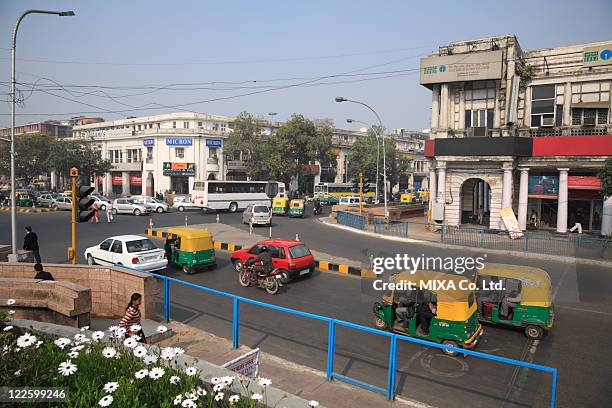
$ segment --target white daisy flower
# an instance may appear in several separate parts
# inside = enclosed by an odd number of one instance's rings
[[[19,376],[21,375],[21,371],[20,369],[14,372],[14,376]]]
[[[163,368],[159,367],[154,367],[154,368],[150,370],[149,375],[150,378],[154,380],[156,380],[160,378],[165,374],[165,370]]]
[[[81,332],[85,332],[85,331],[89,330],[89,326],[85,326],[80,329]]]
[[[4,355],[8,353],[9,351],[10,353],[11,347],[7,345],[4,345],[2,349],[2,355]]]
[[[161,355],[160,357],[165,360],[172,360],[175,356],[175,352],[173,348],[171,347],[167,347],[163,349],[162,350]]]
[[[308,404],[309,406],[310,407],[317,407],[319,406],[319,402],[315,400],[311,400],[311,402],[310,400]]]
[[[137,340],[136,339],[132,337],[127,337],[123,342],[124,346],[128,347],[129,348],[135,348],[138,344]]]
[[[37,342],[37,340],[36,336],[32,335],[29,333],[25,333],[25,334],[21,336],[17,339],[17,343],[18,347],[23,348],[29,347],[30,346]]]
[[[114,337],[117,338],[122,338],[124,337],[126,333],[126,329],[122,327],[118,327],[114,332]]]
[[[39,348],[43,343],[43,341],[38,341],[36,344],[36,348]]]
[[[77,352],[82,350],[85,347],[82,345],[77,345],[73,347],[72,346],[71,351],[77,351]]]
[[[75,373],[77,370],[77,365],[73,364],[71,360],[68,360],[59,364],[58,371],[59,373],[64,376],[68,376]]]
[[[136,332],[140,331],[143,328],[140,325],[136,324],[130,326],[130,331],[135,333]]]
[[[215,392],[219,392],[225,388],[225,384],[223,383],[219,383],[213,386],[213,391]]]
[[[219,401],[223,400],[224,396],[224,393],[223,392],[219,392],[219,393],[215,395],[215,398],[214,396],[215,401]]]
[[[240,400],[240,396],[238,395],[231,395],[228,400],[231,406],[232,405],[236,403]]]
[[[160,325],[157,328],[157,332],[162,334],[168,331],[168,328],[166,326]]]
[[[100,399],[98,403],[101,407],[107,407],[111,405],[113,401],[113,397],[111,395],[107,395]]]
[[[68,357],[72,358],[70,359],[75,359],[79,356],[79,352],[77,351],[70,351],[72,352],[68,353]]]
[[[222,381],[221,378],[216,377],[212,377],[211,379],[211,383],[214,385],[215,385],[221,382]]]
[[[182,401],[181,406],[185,408],[196,408],[197,406],[193,399],[186,399]]]
[[[112,325],[106,330],[110,332],[115,332],[118,328],[119,330],[119,326],[115,325]]]
[[[261,401],[263,397],[262,395],[258,393],[255,393],[251,395],[251,399],[257,401]]]
[[[146,369],[141,369],[135,373],[135,377],[138,379],[142,379],[146,377],[149,373],[150,372]]]
[[[221,378],[221,381],[227,386],[231,385],[235,379],[235,376],[225,376]]]
[[[184,354],[185,350],[179,347],[173,347],[173,348],[175,355],[180,355]]]
[[[133,353],[135,357],[140,358],[141,358],[147,355],[147,349],[143,346],[138,346],[133,349]]]
[[[115,356],[117,354],[116,350],[112,347],[105,347],[102,351],[103,356],[107,358],[111,358]]]
[[[54,344],[60,348],[60,349],[64,349],[65,347],[71,343],[71,340],[67,338],[59,338],[55,340],[54,339]]]
[[[197,369],[194,367],[189,367],[185,369],[185,373],[190,376],[193,376],[197,374]]]
[[[101,340],[104,336],[104,332],[100,331],[94,331],[92,334],[91,338],[95,341],[97,341]]]
[[[177,395],[174,399],[173,403],[174,405],[178,405],[181,404],[182,400],[183,400],[183,396],[179,394],[180,395]]]
[[[149,354],[144,357],[144,361],[147,365],[154,364],[157,362],[158,358],[156,355],[152,354]]]
[[[200,396],[205,396],[207,395],[207,391],[203,388],[201,387],[197,387],[196,392],[197,395]]]
[[[259,378],[258,381],[259,385],[263,387],[267,387],[271,385],[272,383],[270,379],[261,377],[263,378]]]
[[[14,315],[16,313],[15,310],[9,310],[9,312],[7,312],[11,315]]]
[[[81,333],[78,333],[74,335],[74,340],[77,342],[81,342],[85,341],[86,337],[85,335]]]
[[[5,332],[7,332],[13,329],[14,327],[11,325],[9,325],[3,328],[4,333]]]
[[[137,341],[140,341],[141,340],[141,336],[134,334],[132,334],[131,338],[133,338]]]
[[[197,399],[197,395],[196,392],[192,391],[190,392],[185,393],[185,397],[186,399],[190,399],[194,400]]]
[[[178,384],[180,381],[180,377],[176,376],[171,376],[169,380],[170,383],[173,384]]]
[[[8,299],[6,303],[6,304],[10,306],[15,304],[16,303],[15,299]]]
[[[107,382],[104,386],[103,388],[104,392],[108,393],[112,393],[118,389],[119,387],[119,386],[118,382]]]

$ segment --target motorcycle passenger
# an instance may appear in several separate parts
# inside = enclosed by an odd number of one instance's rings
[[[315,198],[313,202],[314,204],[314,212],[315,214],[319,214],[322,213],[321,203],[320,202],[319,198]]]
[[[267,246],[263,245],[261,248],[260,253],[255,257],[247,260],[246,264],[250,266],[259,262],[262,264],[260,265],[256,265],[252,268],[256,275],[251,278],[256,279],[256,276],[261,274],[266,275],[270,274],[274,269],[272,261],[272,257]]]

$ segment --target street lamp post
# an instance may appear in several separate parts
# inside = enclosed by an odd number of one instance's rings
[[[270,133],[272,136],[273,130],[273,117],[277,115],[277,112],[269,112],[268,115],[270,118]]]
[[[376,202],[378,202],[378,198],[379,172],[379,165],[380,145],[380,141],[378,133],[371,125],[365,122],[348,118],[347,120],[346,118],[347,123],[359,123],[367,126],[373,129],[377,142],[377,151],[376,174],[376,199],[375,197]]]
[[[12,35],[12,76],[11,107],[11,145],[10,149],[11,163],[11,228],[12,252],[9,256],[9,261],[17,262],[16,227],[16,210],[15,177],[15,118],[16,96],[16,42],[18,29],[21,22],[28,14],[48,14],[62,16],[74,16],[74,11],[59,11],[37,10],[27,10],[18,18],[15,24]]]
[[[382,139],[383,161],[383,173],[384,189],[383,187],[384,195],[384,208],[385,218],[388,218],[387,197],[387,188],[386,165],[386,157],[385,142],[384,133],[382,133]],[[335,101],[339,103],[344,102],[350,102],[354,103],[359,104],[369,109],[376,117],[378,121],[381,128],[381,133],[384,127],[381,119],[377,112],[371,107],[365,103],[359,101],[347,99],[343,97],[336,97]]]

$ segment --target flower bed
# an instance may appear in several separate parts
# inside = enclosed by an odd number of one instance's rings
[[[229,376],[211,379],[212,385],[202,382],[201,373],[196,367],[186,364],[180,365],[176,358],[185,352],[177,347],[158,348],[145,346],[138,342],[137,336],[125,337],[125,329],[113,325],[106,332],[98,331],[90,332],[85,328],[71,338],[62,337],[55,339],[35,335],[28,332],[21,335],[16,334],[6,315],[0,315],[0,322],[5,322],[0,333],[0,377],[5,387],[66,387],[66,402],[58,402],[55,406],[70,407],[105,407],[109,406],[124,407],[214,407],[261,408],[266,406],[266,388],[271,385],[271,381],[260,377],[257,384],[264,389],[262,393],[249,393],[249,384],[239,377]],[[244,391],[239,394],[234,391],[239,384]],[[159,333],[168,330],[163,326],[158,326]],[[308,404],[312,407],[319,406],[315,400]],[[137,332],[140,327],[132,327],[132,332]]]

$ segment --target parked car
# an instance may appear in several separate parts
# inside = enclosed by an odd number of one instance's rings
[[[97,195],[92,194],[91,197],[95,200],[96,200],[99,210],[104,211],[106,211],[106,207],[108,203],[109,205],[111,201],[107,198],[103,196],[99,195],[95,194]]]
[[[55,201],[52,208],[54,208],[57,210],[72,210],[72,199],[68,197],[63,196],[59,196]]]
[[[241,271],[244,263],[248,259],[256,257],[261,251],[262,246],[267,246],[272,256],[273,267],[282,269],[291,281],[299,276],[310,275],[315,271],[315,261],[313,256],[306,245],[300,241],[281,239],[263,240],[262,241],[250,247],[233,252],[231,256],[231,260],[236,271]]]
[[[186,210],[199,210],[202,208],[197,206],[196,205],[193,201],[192,201],[190,196],[178,196],[173,199],[173,208],[179,209],[178,210],[178,211],[182,212]]]
[[[345,197],[341,197],[339,201],[339,205],[355,206],[359,206],[360,204],[360,197],[356,196],[343,196]]]
[[[108,238],[98,245],[87,248],[84,253],[86,260],[89,265],[108,265],[119,264],[147,271],[156,271],[166,268],[168,262],[166,258],[166,253],[163,249],[157,248],[153,242],[148,238],[136,235],[123,235]]]
[[[60,197],[55,193],[45,193],[47,194],[43,194],[38,198],[37,203],[37,205],[43,207],[47,207],[52,208],[55,201],[55,200]]]
[[[132,214],[137,216],[149,214],[152,211],[148,207],[142,204],[138,204],[134,202],[128,198],[119,198],[114,200],[112,210],[113,214]]]
[[[168,212],[169,207],[167,203],[160,201],[155,198],[147,196],[131,196],[130,198],[134,203],[143,205],[149,208],[153,212],[161,213]]]
[[[249,224],[251,220],[253,225],[270,225],[272,219],[270,210],[268,206],[259,204],[255,205],[253,204],[249,204],[243,213],[242,220],[243,224]]]

